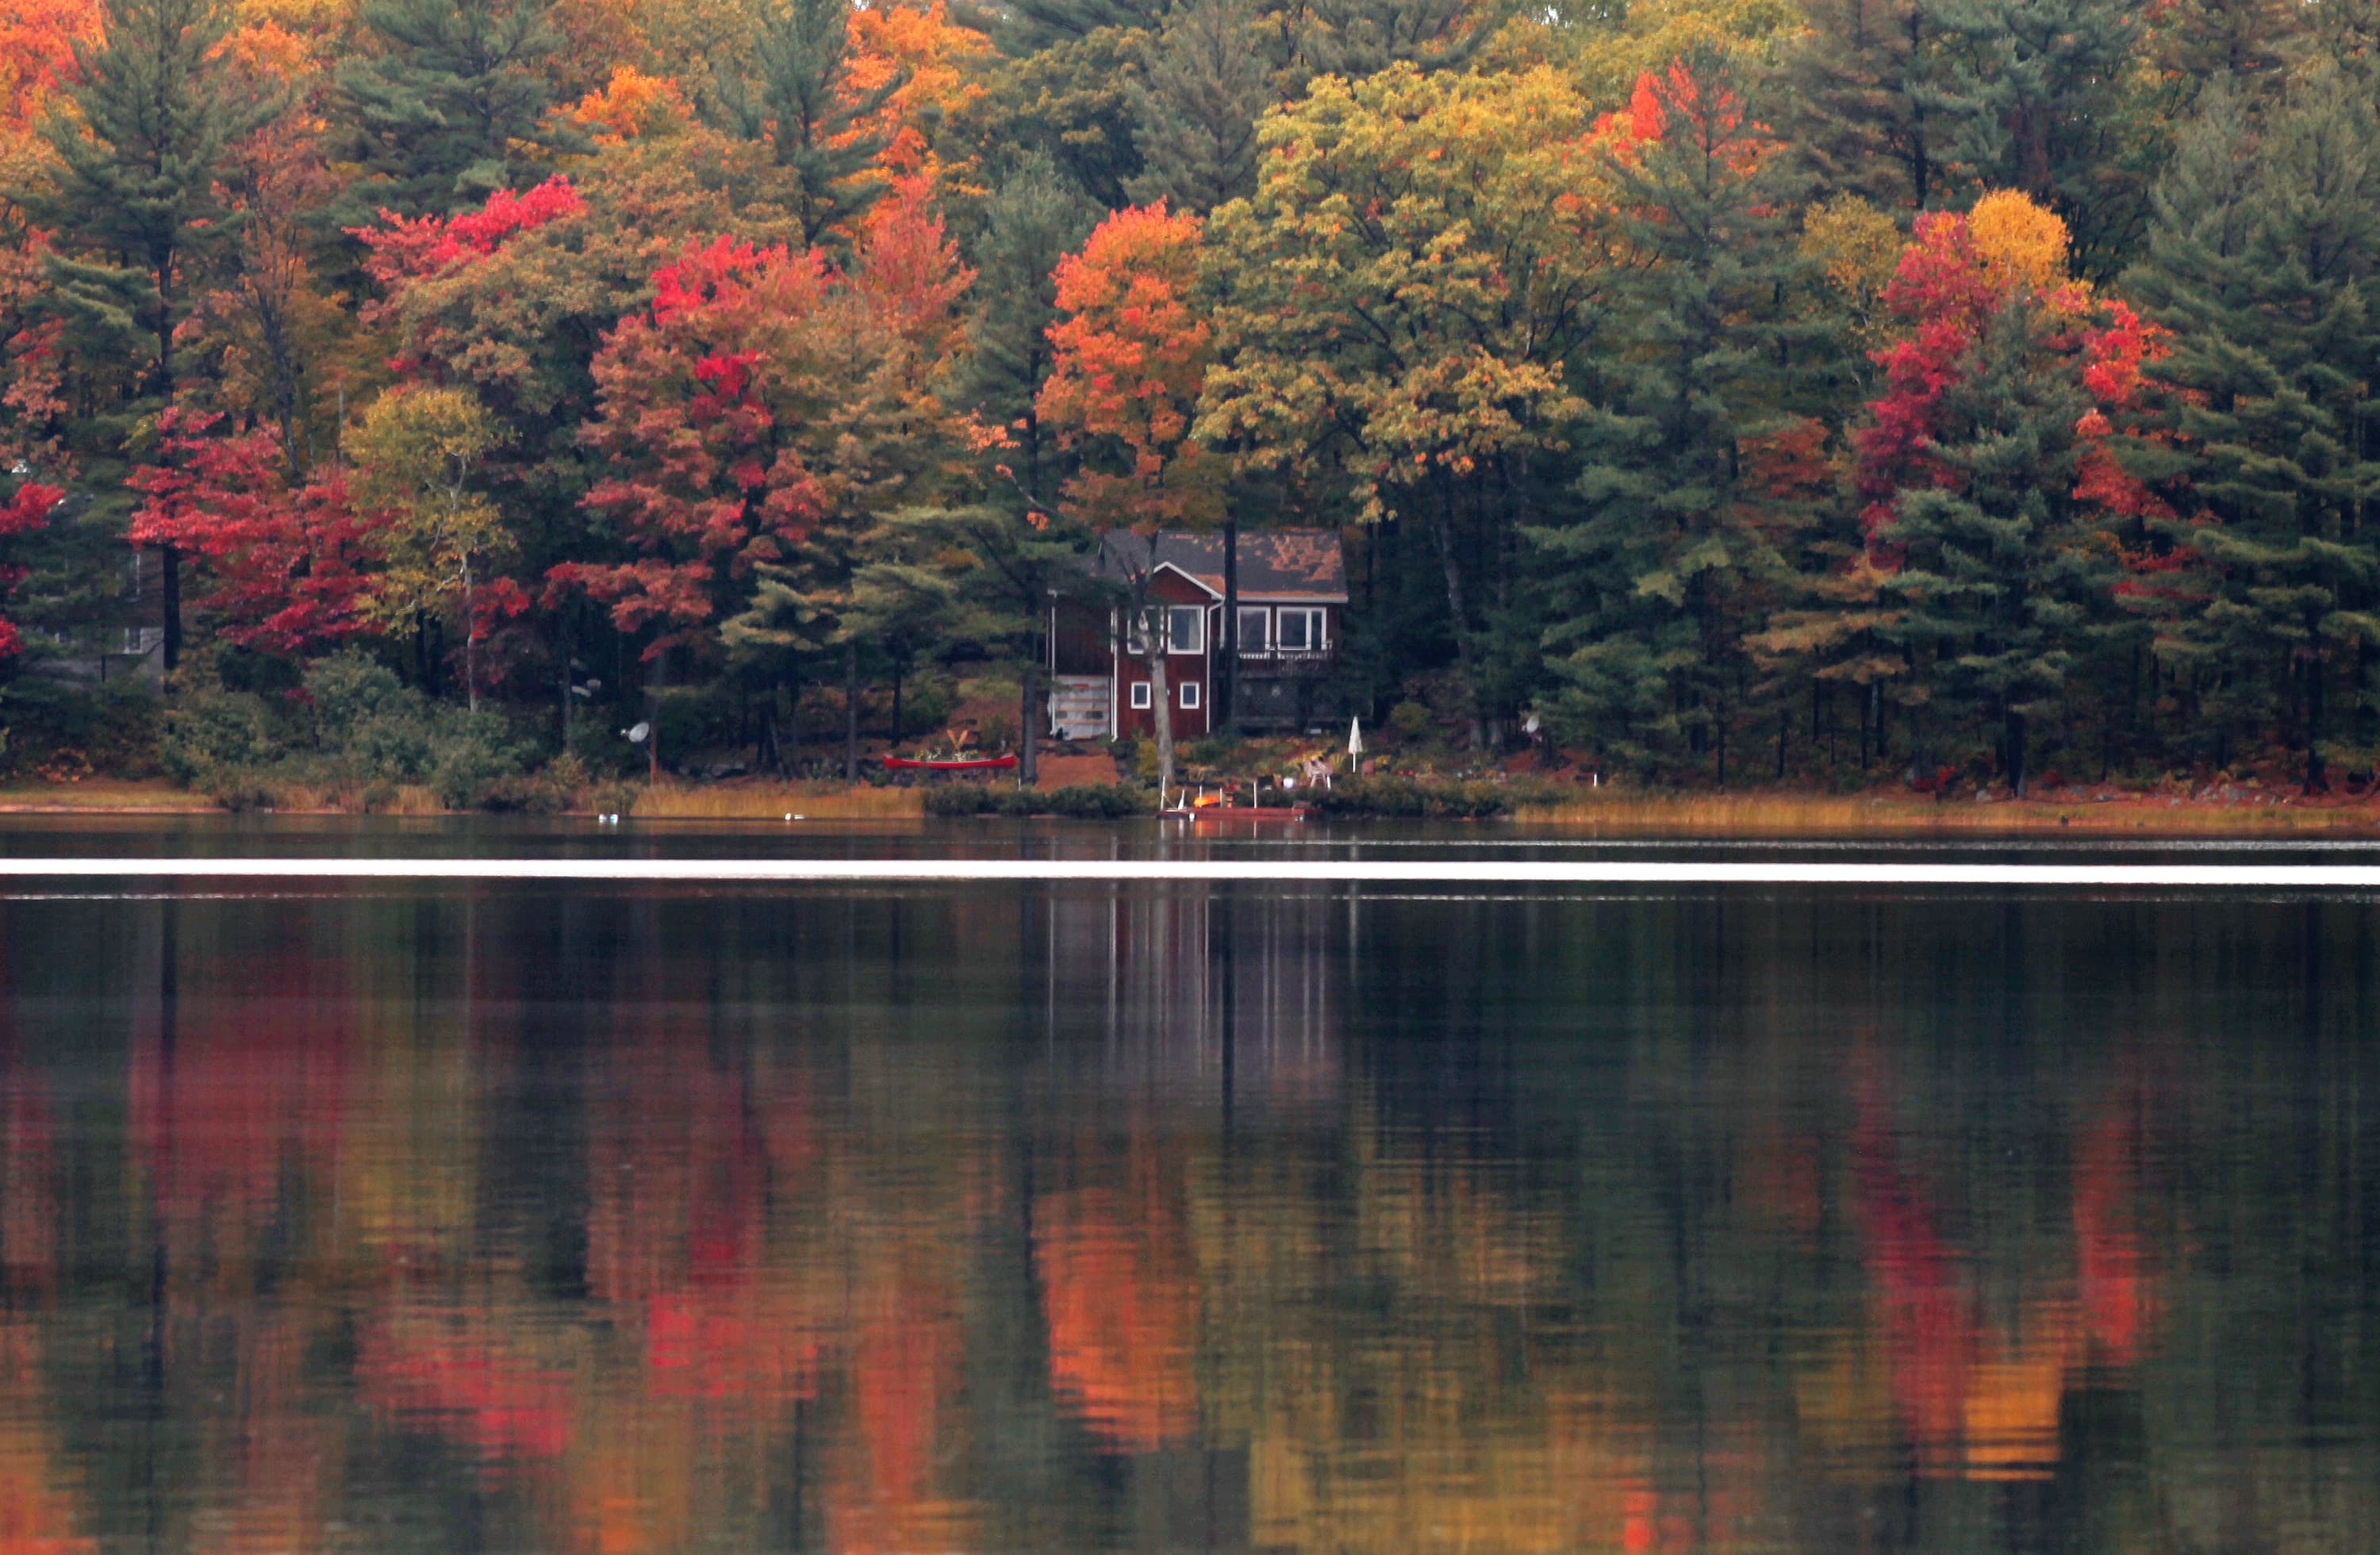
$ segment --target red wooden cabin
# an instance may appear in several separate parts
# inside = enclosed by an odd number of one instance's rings
[[[1220,535],[1165,532],[1151,538],[1125,532],[1107,535],[1089,570],[1101,588],[1061,596],[1052,603],[1050,637],[1050,735],[1063,738],[1138,737],[1154,733],[1153,689],[1143,653],[1143,632],[1152,626],[1165,632],[1168,691],[1176,739],[1208,734],[1226,640],[1237,645],[1237,723],[1250,730],[1297,728],[1335,713],[1323,706],[1325,677],[1334,665],[1348,597],[1343,546],[1334,531],[1305,529],[1241,535],[1238,541],[1236,634],[1226,633],[1224,541]],[[1119,593],[1147,600],[1146,620],[1127,620],[1134,612],[1112,602]]]

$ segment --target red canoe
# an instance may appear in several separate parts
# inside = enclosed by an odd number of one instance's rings
[[[967,771],[1014,768],[1018,763],[1018,757],[1014,754],[993,757],[954,759],[920,759],[902,758],[889,755],[882,759],[887,769],[894,770],[945,771]]]

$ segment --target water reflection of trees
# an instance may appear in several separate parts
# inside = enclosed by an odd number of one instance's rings
[[[2252,1547],[2286,1524],[2311,1548],[2354,1546],[2374,1501],[2372,1066],[2358,973],[2373,946],[2366,915],[2140,906],[2111,926],[2076,906],[1995,916],[1944,904],[1469,903],[1089,892],[1050,895],[578,902],[377,900],[310,912],[261,902],[122,920],[84,966],[14,921],[0,1027],[0,1537],[255,1549],[320,1547],[371,1526],[384,1546],[1374,1549]]]

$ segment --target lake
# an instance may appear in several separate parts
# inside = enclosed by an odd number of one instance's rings
[[[6,881],[0,917],[0,1548],[53,1550],[2370,1550],[2380,1537],[2380,907],[2365,897],[2193,892],[1090,884],[798,886],[225,881]],[[725,856],[776,852],[1100,856],[1163,851],[1148,825],[615,830],[580,822],[10,821],[0,852]],[[1497,857],[1477,829],[1343,833],[1338,845]],[[2022,857],[2189,859],[2188,850],[2031,847]],[[2012,856],[1874,845],[1829,856]],[[2331,847],[2238,857],[2374,857]]]

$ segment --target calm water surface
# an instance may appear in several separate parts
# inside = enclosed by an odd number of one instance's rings
[[[0,904],[0,1550],[2347,1550],[2380,1538],[2380,1061],[2374,1042],[2380,905],[2368,901],[1766,891],[1458,893],[1046,885],[851,890],[319,886],[298,893],[19,882]],[[596,838],[587,832],[153,826],[12,830],[6,852],[937,846],[933,834],[739,844],[725,833]],[[1043,829],[982,846],[1145,848],[1141,832]]]

